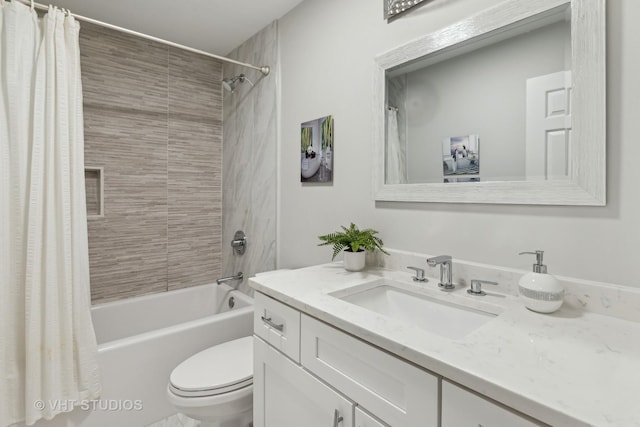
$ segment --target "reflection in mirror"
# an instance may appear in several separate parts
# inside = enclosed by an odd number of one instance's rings
[[[605,125],[604,0],[508,0],[491,9],[378,56],[375,88],[376,108],[376,200],[601,205],[605,203]]]
[[[553,17],[559,21],[504,39],[503,33],[498,41],[436,63],[430,63],[419,68],[413,63],[405,73],[406,66],[387,70],[387,103],[397,108],[397,112],[389,110],[387,116],[387,152],[394,158],[406,159],[406,164],[401,166],[393,161],[387,162],[387,183],[440,183],[454,175],[473,175],[483,181],[519,181],[529,179],[546,179],[545,173],[566,178],[568,173],[568,157],[571,116],[564,107],[568,106],[568,92],[563,77],[559,83],[553,77],[559,73],[569,79],[571,72],[571,37],[570,16],[561,11]],[[478,135],[482,137],[482,169],[478,168],[477,152],[467,155],[468,148],[462,144],[443,158],[444,144],[462,135]],[[544,152],[547,142],[552,142],[550,156],[538,156],[539,151]],[[553,141],[546,141],[545,126],[555,131]],[[551,123],[544,117],[559,117]]]

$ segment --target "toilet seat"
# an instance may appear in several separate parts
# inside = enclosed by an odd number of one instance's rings
[[[253,337],[244,337],[208,348],[192,356],[184,361],[174,369],[170,376],[169,389],[175,395],[186,398],[193,397],[215,396],[233,392],[247,387],[251,387],[253,383]]]

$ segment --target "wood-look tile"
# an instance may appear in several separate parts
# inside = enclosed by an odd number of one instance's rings
[[[168,279],[169,283],[168,290],[178,289],[191,286],[214,283],[217,278],[221,277],[221,254],[220,249],[221,233],[214,230],[221,230],[221,214],[198,218],[184,217],[171,217],[169,230],[170,242],[168,255],[169,259],[168,268]],[[203,236],[203,229],[207,234]]]
[[[220,276],[222,215],[221,176],[222,147],[221,124],[212,120],[208,123],[179,120],[173,118],[169,120],[168,171],[168,234],[169,244],[168,267],[168,289],[174,289],[213,282]]]
[[[222,75],[222,66],[220,61],[205,56],[174,48],[169,48],[169,77],[168,81],[169,111],[170,117],[195,120],[193,116],[211,118],[217,120],[222,120],[222,89],[221,85]]]
[[[221,63],[210,58],[176,49],[83,22],[80,35],[85,114],[85,161],[87,165],[104,168],[104,218],[89,219],[89,235],[92,301],[96,303],[213,282],[220,275],[222,204],[221,195],[222,123]]]
[[[122,111],[92,106],[85,106],[85,163],[104,168],[104,217],[88,220],[90,255],[91,291],[94,303],[166,290],[167,285],[167,170],[166,134],[167,130],[166,116]]]
[[[166,291],[167,287],[167,244],[166,213],[151,214],[142,212],[137,215],[133,214],[111,218],[89,220],[89,246],[92,302],[96,303]]]
[[[89,105],[100,104],[153,112],[167,113],[167,86],[168,46],[159,43],[132,36],[113,30],[87,23],[82,23],[80,33],[80,49],[84,104]]]

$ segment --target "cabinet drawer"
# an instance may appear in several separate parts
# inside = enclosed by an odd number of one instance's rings
[[[306,315],[302,315],[301,325],[301,362],[303,366],[365,408],[369,408],[384,422],[395,427],[438,426],[438,378],[431,374],[389,354]]]
[[[358,407],[355,410],[355,427],[388,427],[371,416]]]
[[[466,390],[459,387],[447,381],[442,381],[442,427],[500,427],[504,426],[515,427],[527,427],[542,426],[546,424],[538,424],[520,415]]]
[[[256,292],[254,296],[254,333],[274,347],[295,361],[299,363],[300,359],[300,312],[277,301],[263,294]]]

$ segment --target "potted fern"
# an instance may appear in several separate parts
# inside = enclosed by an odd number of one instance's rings
[[[344,251],[344,268],[349,271],[359,271],[363,269],[365,265],[365,251],[373,252],[377,249],[383,253],[389,255],[383,248],[383,241],[375,235],[379,232],[372,229],[358,230],[360,229],[352,222],[349,227],[341,226],[342,231],[335,232],[326,235],[318,236],[322,242],[318,246],[328,245],[332,245],[333,249],[332,261],[342,251]]]

